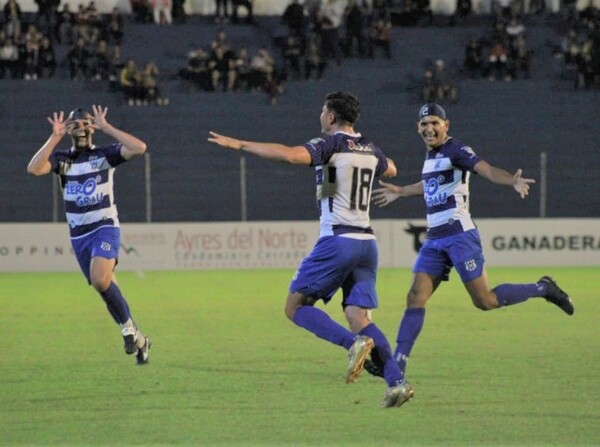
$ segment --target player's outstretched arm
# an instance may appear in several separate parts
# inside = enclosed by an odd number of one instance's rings
[[[49,157],[67,132],[67,126],[64,117],[64,111],[59,112],[54,112],[52,117],[47,118],[48,122],[52,125],[52,134],[44,144],[31,159],[27,167],[27,173],[38,176],[47,174],[51,172],[51,165],[49,161]]]
[[[380,180],[379,184],[383,187],[378,189],[373,190],[371,200],[376,206],[383,207],[396,200],[401,197],[406,197],[418,195],[423,195],[423,187],[422,182],[415,183],[410,185],[400,186],[384,182]]]
[[[96,129],[100,130],[114,138],[122,144],[121,155],[128,160],[145,152],[147,147],[146,143],[136,137],[109,124],[106,118],[108,108],[97,105],[92,105],[92,111],[94,116],[93,127]]]
[[[511,174],[505,170],[495,167],[484,161],[480,161],[474,166],[474,171],[485,178],[494,183],[502,185],[511,186],[519,194],[521,198],[525,198],[529,192],[529,185],[535,183],[535,179],[525,178],[522,177],[522,170],[518,169],[515,174]]]
[[[304,146],[287,146],[282,144],[247,141],[234,138],[219,134],[210,130],[208,141],[230,149],[245,151],[264,158],[273,160],[286,162],[292,164],[297,164],[310,165],[312,160],[308,151]]]

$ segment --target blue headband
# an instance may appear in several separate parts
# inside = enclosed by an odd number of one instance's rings
[[[435,103],[427,103],[420,108],[419,113],[419,120],[426,116],[436,116],[446,120],[446,113],[444,109],[439,105]]]

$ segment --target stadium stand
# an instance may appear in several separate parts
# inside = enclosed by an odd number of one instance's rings
[[[440,57],[459,74],[467,41],[483,34],[490,24],[484,16],[449,27],[443,19],[434,27],[392,27],[392,59],[348,58],[341,65],[329,64],[321,80],[290,80],[276,105],[271,105],[265,93],[188,91],[178,75],[192,49],[210,44],[219,29],[225,29],[233,47],[247,46],[251,51],[266,46],[278,56],[277,39],[283,32],[279,17],[256,17],[256,25],[217,25],[210,17],[192,16],[184,23],[165,27],[127,21],[122,49],[124,60],[131,57],[143,64],[154,60],[160,68],[160,87],[170,99],[169,106],[128,107],[122,95],[110,91],[106,82],[71,81],[64,66],[53,79],[32,81],[0,79],[1,150],[0,155],[0,220],[8,222],[53,220],[53,179],[28,177],[25,172],[26,163],[51,132],[45,118],[55,111],[101,104],[109,107],[108,120],[144,139],[148,144],[151,163],[152,220],[157,222],[176,221],[228,221],[241,219],[240,154],[217,149],[205,142],[209,130],[253,140],[278,141],[300,144],[319,134],[318,115],[325,93],[340,89],[352,91],[362,100],[365,119],[358,121],[357,129],[374,138],[399,167],[398,183],[413,182],[419,178],[424,148],[416,132],[416,113],[421,102],[418,83],[425,66]],[[446,107],[452,124],[450,133],[472,146],[482,158],[510,170],[522,167],[525,175],[539,178],[541,151],[548,155],[547,217],[599,217],[600,199],[590,189],[598,191],[599,177],[581,165],[598,161],[597,149],[591,143],[600,137],[596,118],[600,90],[577,91],[559,75],[561,68],[554,58],[553,45],[560,42],[556,20],[549,16],[526,18],[529,48],[533,51],[531,79],[506,83],[458,77],[459,101]],[[317,211],[309,193],[314,189],[313,172],[245,156],[248,201],[247,216],[249,220],[315,220]],[[540,190],[536,185],[528,199],[521,202],[511,190],[473,179],[472,187],[481,190],[471,207],[475,217],[538,217]],[[120,171],[116,194],[124,222],[145,222],[144,163],[139,159]],[[399,206],[373,212],[376,218],[422,218],[421,200],[406,200]],[[64,60],[65,47],[58,49],[57,60]]]

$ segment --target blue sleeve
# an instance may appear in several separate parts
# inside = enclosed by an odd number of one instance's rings
[[[51,165],[51,172],[56,173],[58,173],[58,164],[59,162],[60,152],[53,151],[49,157],[49,161]]]
[[[122,143],[115,143],[114,144],[100,148],[106,159],[113,168],[127,161],[121,154]]]
[[[453,145],[452,149],[449,155],[452,163],[455,167],[469,171],[473,171],[474,166],[481,160],[474,152],[471,147],[467,146],[462,143],[457,141],[458,144]]]
[[[307,149],[311,157],[311,162],[310,166],[320,166],[324,165],[328,162],[335,151],[335,138],[330,137],[323,138],[319,137],[314,139],[313,139],[303,145],[307,148]]]
[[[380,177],[385,173],[388,168],[388,161],[386,157],[383,153],[380,148],[376,147],[374,149],[374,155],[378,158],[378,162],[375,173],[375,177]]]

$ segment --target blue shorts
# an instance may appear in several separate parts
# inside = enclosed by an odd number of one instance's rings
[[[460,276],[463,283],[466,283],[478,278],[483,274],[484,260],[480,237],[478,230],[474,229],[469,231],[438,239],[426,239],[417,256],[413,269],[413,273],[421,272],[429,274],[435,277],[440,277],[446,282],[449,278],[449,274],[452,267],[455,267]]]
[[[319,239],[311,252],[301,263],[289,287],[289,292],[296,292],[315,299],[321,299],[327,304],[341,286],[343,293],[343,307],[351,305],[369,309],[378,307],[377,296],[375,287],[378,258],[378,251],[376,239],[361,240],[340,236],[326,236]]]
[[[82,271],[90,284],[90,265],[92,257],[101,257],[109,259],[118,259],[120,244],[120,227],[102,227],[95,231],[89,234],[76,239],[71,239],[71,243],[77,260]]]

